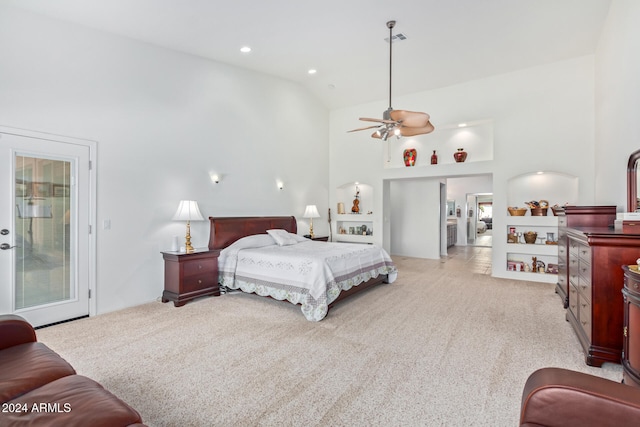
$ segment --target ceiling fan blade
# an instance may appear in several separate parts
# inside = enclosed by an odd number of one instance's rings
[[[421,112],[415,112],[404,110],[391,110],[390,113],[390,117],[397,122],[401,122],[403,126],[420,128],[425,127],[429,123],[430,117],[427,113]]]
[[[359,120],[363,121],[367,121],[383,123],[388,124],[394,124],[397,122],[393,120],[378,119],[372,118],[359,118]]]
[[[378,125],[374,125],[372,126],[364,127],[351,130],[347,131],[348,133],[351,132],[359,131],[364,130],[375,128],[377,128],[380,126]]]
[[[400,129],[401,135],[405,137],[426,134],[433,132],[435,128],[432,124],[428,121],[426,126],[422,127],[413,127],[401,126]]]

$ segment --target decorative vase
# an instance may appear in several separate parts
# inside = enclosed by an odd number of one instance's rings
[[[436,153],[436,150],[433,150],[433,153],[431,157],[431,164],[437,164],[438,162],[438,157]]]
[[[404,162],[407,167],[416,165],[415,164],[416,158],[417,156],[417,152],[415,148],[410,148],[412,149],[405,149],[403,154],[404,156]]]
[[[537,233],[535,232],[529,231],[523,234],[524,239],[527,244],[535,244],[537,237]]]
[[[459,148],[453,155],[456,162],[463,162],[466,160],[467,156],[467,152],[465,152],[463,148]]]

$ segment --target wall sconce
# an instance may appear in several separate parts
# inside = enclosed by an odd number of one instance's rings
[[[218,184],[220,180],[220,175],[216,173],[210,172],[210,178],[212,182]]]
[[[279,190],[283,190],[284,186],[282,181],[277,181],[277,187]]]

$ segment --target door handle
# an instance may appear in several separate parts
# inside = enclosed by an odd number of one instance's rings
[[[4,243],[0,245],[0,250],[6,250],[14,248],[16,246],[11,246],[11,245],[7,243]]]

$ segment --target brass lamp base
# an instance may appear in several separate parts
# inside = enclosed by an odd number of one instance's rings
[[[190,253],[194,252],[194,248],[191,243],[190,226],[190,221],[187,221],[186,235],[185,238],[186,239],[185,244],[185,251],[186,253]]]
[[[313,239],[315,236],[313,230],[313,220],[314,219],[310,218],[310,231],[309,233],[311,238]]]

